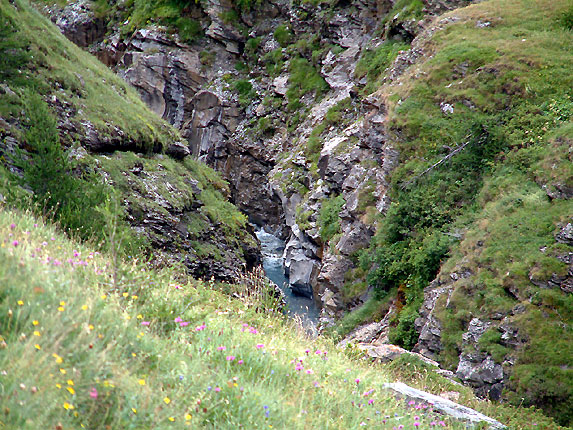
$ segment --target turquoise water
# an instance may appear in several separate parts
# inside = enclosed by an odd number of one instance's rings
[[[284,292],[286,301],[288,306],[288,314],[294,317],[300,318],[304,327],[311,332],[315,332],[319,316],[319,312],[313,300],[309,298],[293,294],[289,284],[288,279],[285,274],[284,262],[283,255],[285,243],[277,237],[272,234],[265,232],[262,228],[256,231],[256,235],[261,245],[261,249],[263,257],[263,266],[266,276],[280,288]]]

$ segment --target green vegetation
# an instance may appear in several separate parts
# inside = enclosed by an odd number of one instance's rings
[[[324,243],[328,241],[336,234],[340,232],[340,221],[339,214],[345,203],[344,197],[341,195],[336,196],[332,195],[327,199],[322,202],[318,217],[318,224],[320,228],[320,236]]]
[[[290,75],[289,80],[289,87],[286,94],[288,102],[288,110],[295,111],[303,107],[300,98],[309,93],[313,93],[317,97],[328,89],[328,85],[318,72],[315,67],[310,64],[306,59],[298,57],[290,59],[289,70]]]
[[[540,405],[563,423],[570,423],[571,372],[563,368],[567,356],[573,355],[570,329],[564,328],[563,317],[572,313],[570,297],[558,289],[544,290],[532,284],[530,278],[539,284],[547,281],[553,273],[562,274],[566,267],[556,259],[554,233],[573,211],[571,200],[550,200],[540,186],[557,193],[562,185],[573,183],[570,156],[567,149],[573,138],[571,98],[573,85],[571,70],[573,35],[557,21],[567,14],[567,1],[543,2],[527,8],[523,2],[495,0],[456,11],[459,20],[431,38],[432,54],[418,63],[416,76],[402,79],[401,85],[383,88],[380,93],[389,94],[389,126],[401,155],[400,164],[393,174],[392,203],[369,250],[360,257],[363,270],[371,269],[368,281],[382,291],[398,287],[397,305],[400,312],[390,333],[391,341],[410,348],[417,340],[413,324],[424,288],[436,275],[441,265],[445,281],[451,271],[470,269],[473,277],[457,282],[448,307],[440,303],[436,313],[443,325],[444,349],[440,360],[455,368],[461,347],[461,336],[472,316],[491,317],[500,312],[507,316],[519,303],[527,308],[526,317],[511,317],[512,321],[530,340],[515,361],[507,399],[529,405]],[[500,363],[510,351],[500,343],[496,333],[488,333],[479,345]],[[476,30],[476,20],[492,21],[491,27]],[[538,318],[542,312],[546,315],[543,325]],[[543,334],[537,328],[542,326],[548,328]]]
[[[284,24],[280,24],[275,30],[273,34],[275,39],[279,44],[283,48],[289,45],[292,39],[293,35],[289,28]]]
[[[174,279],[169,271],[151,272],[136,262],[119,264],[113,274],[109,258],[63,237],[52,228],[27,215],[1,209],[0,214],[0,282],[3,286],[0,307],[2,385],[5,391],[0,401],[6,428],[63,427],[110,428],[263,428],[358,428],[361,422],[372,421],[380,428],[390,428],[397,424],[412,426],[416,414],[423,423],[433,420],[432,414],[421,413],[377,388],[388,377],[382,368],[349,359],[330,343],[312,342],[298,334],[295,326],[272,311],[262,312],[252,300],[235,300],[214,290],[213,286],[190,280]],[[441,418],[452,429],[464,427]],[[393,417],[385,425],[381,422],[387,414]]]
[[[359,61],[356,65],[355,74],[356,79],[367,78],[367,83],[363,91],[364,94],[369,94],[376,90],[379,86],[378,81],[385,69],[390,66],[400,51],[409,49],[409,45],[405,43],[391,40],[388,40],[374,49],[368,49],[364,50]]]
[[[256,92],[253,88],[253,86],[251,82],[245,79],[240,79],[235,81],[233,85],[234,90],[239,94],[239,103],[243,106],[248,105],[252,100],[256,94]]]
[[[1,63],[3,80],[12,91],[0,101],[0,116],[8,120],[13,117],[20,121],[25,102],[24,95],[27,90],[38,94],[44,98],[55,95],[60,106],[65,106],[70,115],[69,120],[78,127],[78,133],[83,134],[84,127],[80,123],[90,123],[102,137],[112,135],[118,127],[125,133],[122,144],[137,147],[144,152],[156,151],[177,137],[176,131],[149,110],[134,91],[119,77],[106,68],[95,58],[69,42],[51,22],[37,12],[25,0],[17,0],[16,7],[5,1],[0,3],[0,18],[6,37],[1,39],[0,52],[10,54],[4,55]],[[66,145],[80,137],[71,134],[64,136]]]

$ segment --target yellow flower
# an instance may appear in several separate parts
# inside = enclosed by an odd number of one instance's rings
[[[107,297],[107,295],[103,294],[100,296],[102,300],[105,300]]]
[[[60,312],[62,312],[66,309],[65,308],[61,306],[56,309]]]
[[[36,336],[40,337],[41,335],[42,334],[38,331],[34,331],[33,334]]]
[[[189,421],[190,419],[191,421],[192,417],[190,414],[186,414],[185,416],[185,420]]]
[[[60,373],[65,375],[67,372],[65,369],[61,368],[59,369],[60,371]]]
[[[69,393],[73,395],[75,394],[75,391],[73,387],[67,387],[67,391],[71,392]]]
[[[73,380],[69,379],[68,381],[67,379],[67,384],[71,386],[75,385],[74,384]]]
[[[123,297],[127,298],[129,295],[129,293],[125,292],[121,295],[123,295]]]
[[[60,364],[60,363],[64,362],[63,361],[62,357],[55,353],[51,355],[56,359],[56,363]]]
[[[19,306],[23,306],[24,304],[25,303],[21,300],[18,300],[17,303]]]
[[[61,389],[62,385],[61,387],[61,384],[57,383],[55,384],[56,388]]]
[[[40,323],[36,320],[35,320],[31,323],[35,326],[36,326]]]
[[[135,408],[131,408],[132,411],[135,415],[137,413],[137,409]]]
[[[35,344],[34,346],[37,350],[41,350],[41,346],[39,344]]]
[[[70,410],[74,409],[74,406],[71,404],[67,402],[64,402],[63,406],[65,410]]]
[[[170,401],[169,397],[165,397],[163,400],[165,404],[168,404],[166,405],[170,404],[171,400]]]
[[[137,319],[143,319],[143,316],[140,314],[138,314],[137,317]]]
[[[85,311],[86,310],[88,309],[88,306],[84,304],[81,308],[81,309]]]
[[[139,379],[139,385],[143,386],[146,385],[146,381],[143,379]]]
[[[88,328],[90,331],[94,329],[94,327],[91,323],[90,325],[89,323]]]
[[[137,356],[137,354],[133,352],[132,351],[132,356],[135,357]]]
[[[60,301],[60,306],[65,306],[66,304],[66,302],[64,301]]]
[[[132,295],[132,299],[135,300],[139,299],[138,298],[138,296],[136,295]]]
[[[174,422],[175,420],[175,418],[174,417],[170,417],[168,418],[170,422]]]

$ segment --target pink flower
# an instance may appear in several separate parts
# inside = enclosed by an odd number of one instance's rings
[[[414,425],[415,427],[419,427],[420,426],[420,422],[415,422]]]
[[[181,322],[178,324],[182,327],[185,327],[189,325],[191,323],[184,321],[182,322]]]
[[[14,247],[17,247],[19,244],[20,243],[16,240],[14,240],[12,244],[13,244]]]
[[[356,384],[359,384],[360,383],[360,379],[358,378],[355,379]]]
[[[234,361],[236,357],[231,355],[229,356],[227,356],[226,359],[228,361]]]
[[[244,363],[242,359],[238,361],[238,365],[239,363],[240,365]]]
[[[299,371],[304,369],[304,366],[302,364],[298,364],[295,366],[295,370]]]
[[[310,350],[308,349],[306,349],[305,352],[307,355],[309,354]]]
[[[206,325],[204,324],[201,325],[196,327],[195,330],[196,331],[203,331],[206,327]]]
[[[372,405],[374,403],[374,399],[369,399],[368,401],[368,405]]]
[[[261,349],[264,348],[265,345],[263,344],[257,344],[256,347],[257,349]]]
[[[249,332],[249,333],[253,334],[257,334],[258,332],[254,327],[250,327]]]
[[[316,350],[315,353],[317,355],[321,355],[322,352],[320,350]]]
[[[93,386],[90,392],[89,391],[89,396],[93,399],[97,399],[98,397],[98,392],[96,388],[94,387]]]
[[[141,324],[143,326],[149,326],[150,324],[150,322],[148,321],[142,321]]]
[[[174,322],[178,323],[182,321],[183,320],[179,317],[178,317],[174,319]]]
[[[419,421],[420,418],[418,417],[420,416],[416,416],[414,417],[415,421]]]
[[[446,427],[446,425],[444,421],[439,421],[438,424],[439,425],[443,427]]]
[[[11,228],[12,230],[16,228],[16,226],[13,222],[10,226],[10,230]]]
[[[221,388],[219,387],[217,387],[213,390],[216,392],[220,392],[221,390]]]
[[[306,372],[308,374],[312,374],[315,372],[311,369],[307,369]]]
[[[224,346],[221,346],[217,347],[218,352],[219,351],[223,351],[226,350],[226,347]]]

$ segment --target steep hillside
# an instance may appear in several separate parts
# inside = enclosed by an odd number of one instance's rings
[[[229,201],[229,187],[219,175],[197,161],[185,158],[189,153],[177,131],[150,111],[131,88],[98,61],[65,39],[51,23],[25,2],[2,2],[0,12],[2,93],[0,107],[0,152],[3,162],[0,172],[0,198],[23,208],[32,204],[41,212],[51,216],[71,233],[106,243],[112,240],[129,254],[141,256],[154,252],[153,264],[179,263],[197,277],[231,280],[246,268],[253,267],[259,259],[256,241],[248,230],[245,217]]]

